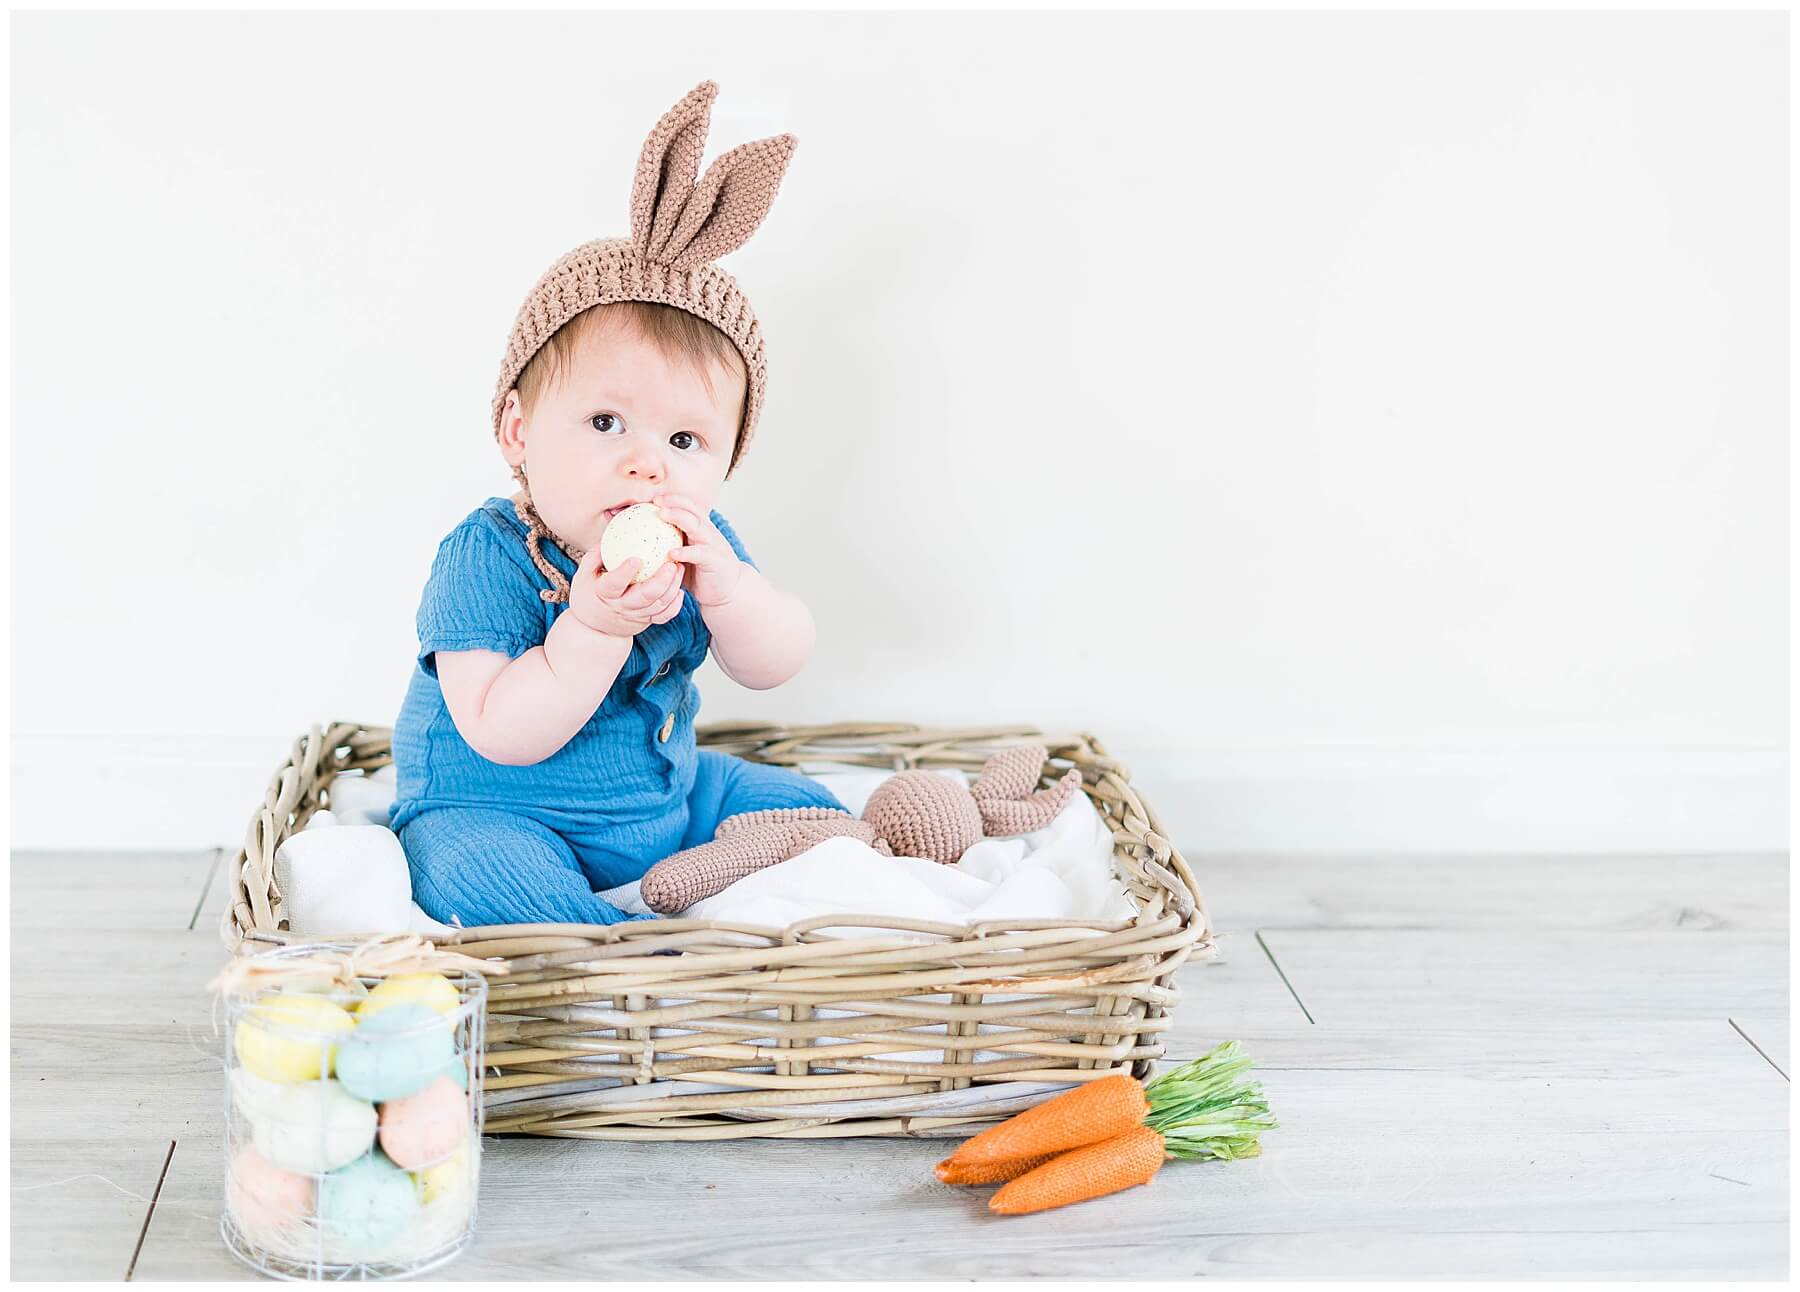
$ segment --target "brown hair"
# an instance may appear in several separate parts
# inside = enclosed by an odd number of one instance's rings
[[[657,302],[630,300],[595,305],[575,315],[553,333],[523,367],[515,383],[521,408],[527,415],[561,375],[571,367],[582,341],[624,329],[650,344],[669,361],[685,365],[698,374],[710,397],[715,394],[711,368],[715,362],[738,374],[745,384],[730,461],[735,463],[748,411],[748,373],[736,344],[720,329],[686,310]],[[542,554],[541,542],[548,537],[578,562],[585,553],[556,538],[543,523],[531,501],[529,484],[521,466],[512,471],[523,496],[515,500],[515,512],[528,531],[527,547],[535,566],[553,585],[539,593],[547,602],[567,602],[569,582]]]
[[[622,301],[596,305],[577,314],[555,332],[523,367],[516,382],[522,408],[527,414],[570,366],[582,341],[624,330],[653,346],[670,362],[684,365],[698,375],[710,396],[716,394],[711,371],[715,363],[738,375],[747,385],[748,373],[735,343],[714,325],[685,310],[658,302]],[[732,454],[734,460],[748,401],[741,400]]]

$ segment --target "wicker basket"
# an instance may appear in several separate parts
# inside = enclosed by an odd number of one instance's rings
[[[489,982],[485,1132],[633,1140],[967,1134],[1076,1083],[1123,1070],[1147,1078],[1178,999],[1174,974],[1187,960],[1215,954],[1210,922],[1195,878],[1117,762],[1092,735],[1049,736],[1029,727],[958,729],[858,723],[796,728],[735,721],[697,727],[699,745],[767,764],[978,769],[998,748],[1030,740],[1049,748],[1044,785],[1077,767],[1086,793],[1113,832],[1115,866],[1138,913],[1128,921],[1010,921],[961,926],[846,913],[776,928],[708,920],[666,919],[610,926],[535,924],[467,928],[439,943],[507,966]],[[390,761],[390,729],[339,723],[304,735],[273,779],[233,866],[221,932],[228,947],[247,954],[302,939],[284,928],[282,895],[272,885],[274,851],[329,800],[333,778],[377,769]],[[855,925],[933,937],[831,937],[815,931]],[[341,940],[367,930],[304,934]]]

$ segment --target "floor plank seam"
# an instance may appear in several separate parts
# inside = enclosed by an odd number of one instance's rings
[[[1258,929],[1255,933],[1255,937],[1291,995],[1306,1017],[1309,1024],[1317,1024],[1280,966],[1273,953],[1268,946],[1262,935],[1262,930]]]
[[[191,932],[196,926],[199,915],[205,904],[212,883],[219,869],[226,850],[222,846],[214,848],[211,862],[189,922],[188,928]]]
[[[158,1180],[147,1210],[145,1218],[124,1277],[124,1281],[131,1281],[160,1196],[176,1146],[177,1141],[172,1139]]]
[[[1747,1034],[1735,1019],[1727,1018],[1730,1025],[1771,1067],[1781,1075],[1784,1081],[1792,1082],[1788,1073],[1781,1068],[1756,1041]]]

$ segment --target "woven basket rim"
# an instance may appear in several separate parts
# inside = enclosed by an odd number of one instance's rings
[[[1135,911],[1130,921],[1025,920],[948,924],[838,911],[784,927],[678,918],[607,925],[491,925],[432,942],[501,969],[488,981],[484,1098],[489,1134],[560,1135],[574,1139],[820,1139],[845,1135],[965,1135],[1079,1082],[1121,1072],[1148,1079],[1181,996],[1174,975],[1188,960],[1217,953],[1199,883],[1124,767],[1091,733],[1049,734],[1029,725],[942,728],[866,721],[793,728],[764,722],[717,722],[697,727],[701,745],[779,767],[979,767],[999,749],[1029,740],[1050,750],[1045,785],[1080,767],[1083,791],[1112,831],[1112,863]],[[391,729],[341,721],[311,726],[273,776],[233,863],[220,938],[238,954],[309,941],[356,941],[357,933],[297,934],[278,928],[285,899],[274,884],[274,849],[325,805],[335,776],[370,773],[391,761]],[[835,924],[856,928],[855,937],[820,932]]]
[[[464,929],[436,945],[495,965],[487,996],[484,1098],[490,1133],[643,1141],[864,1136],[961,1136],[1078,1083],[1121,1072],[1147,1079],[1181,997],[1174,976],[1186,961],[1217,953],[1204,900],[1192,872],[1118,760],[1090,733],[1047,735],[1033,726],[929,728],[906,724],[848,722],[812,727],[724,721],[697,728],[700,744],[771,765],[979,768],[999,748],[1030,740],[1049,749],[1046,785],[1079,767],[1083,790],[1112,832],[1114,869],[1136,913],[1119,921],[994,921],[952,925],[844,912],[817,916],[783,928],[678,918],[606,926],[531,924]],[[273,851],[328,801],[335,776],[372,772],[391,760],[391,730],[351,723],[312,726],[274,775],[234,862],[220,936],[239,954],[301,942],[354,940],[356,933],[298,935],[279,928],[284,899],[274,884]],[[834,925],[862,926],[855,936],[824,933]]]
[[[878,750],[899,770],[912,766],[949,765],[976,767],[1000,747],[1030,741],[1045,744],[1051,756],[1041,783],[1049,786],[1067,769],[1056,762],[1083,766],[1083,791],[1095,799],[1087,774],[1119,783],[1143,828],[1125,822],[1125,833],[1142,837],[1158,881],[1181,909],[1191,906],[1204,944],[1211,946],[1212,929],[1202,893],[1184,859],[1161,833],[1154,812],[1129,785],[1126,766],[1104,754],[1098,740],[1086,732],[1058,737],[1021,724],[933,728],[901,723],[845,722],[812,726],[789,726],[746,720],[724,720],[695,727],[702,747],[750,745],[735,751],[755,761],[780,764],[833,763],[849,767],[878,765],[846,758],[833,744]],[[289,758],[273,774],[262,806],[254,812],[226,880],[233,888],[220,924],[221,939],[232,952],[286,944],[353,941],[369,935],[363,930],[297,935],[279,927],[274,852],[318,810],[332,779],[348,772],[372,772],[391,762],[389,727],[340,721],[315,725],[295,739]],[[781,927],[732,922],[668,918],[607,926],[544,924],[473,926],[430,940],[438,946],[463,948],[500,939],[574,936],[605,945],[700,929],[784,943],[803,941],[834,943],[849,939],[813,931],[825,927],[882,927],[938,933],[948,941],[984,942],[995,933],[1057,925],[1088,929],[1108,924],[1126,928],[1145,921],[1140,896],[1127,891],[1138,913],[1131,921],[989,921],[959,926],[847,912],[816,916]],[[805,749],[828,749],[827,755],[804,757]],[[1123,847],[1115,835],[1115,859]]]

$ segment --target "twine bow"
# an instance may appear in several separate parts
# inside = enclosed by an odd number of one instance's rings
[[[218,995],[244,995],[325,976],[333,983],[352,988],[361,977],[386,977],[401,973],[439,971],[503,974],[510,970],[503,962],[481,960],[436,947],[417,933],[392,933],[371,937],[348,951],[322,946],[304,955],[257,955],[236,957],[206,985]]]
[[[361,977],[386,977],[406,972],[467,971],[485,975],[509,973],[506,963],[482,960],[439,948],[416,933],[392,933],[374,936],[347,951],[322,945],[301,956],[262,954],[236,957],[207,984],[213,994],[211,1016],[213,1035],[219,1035],[218,1003],[230,996],[243,996],[324,977],[332,984],[350,988],[358,985]]]

